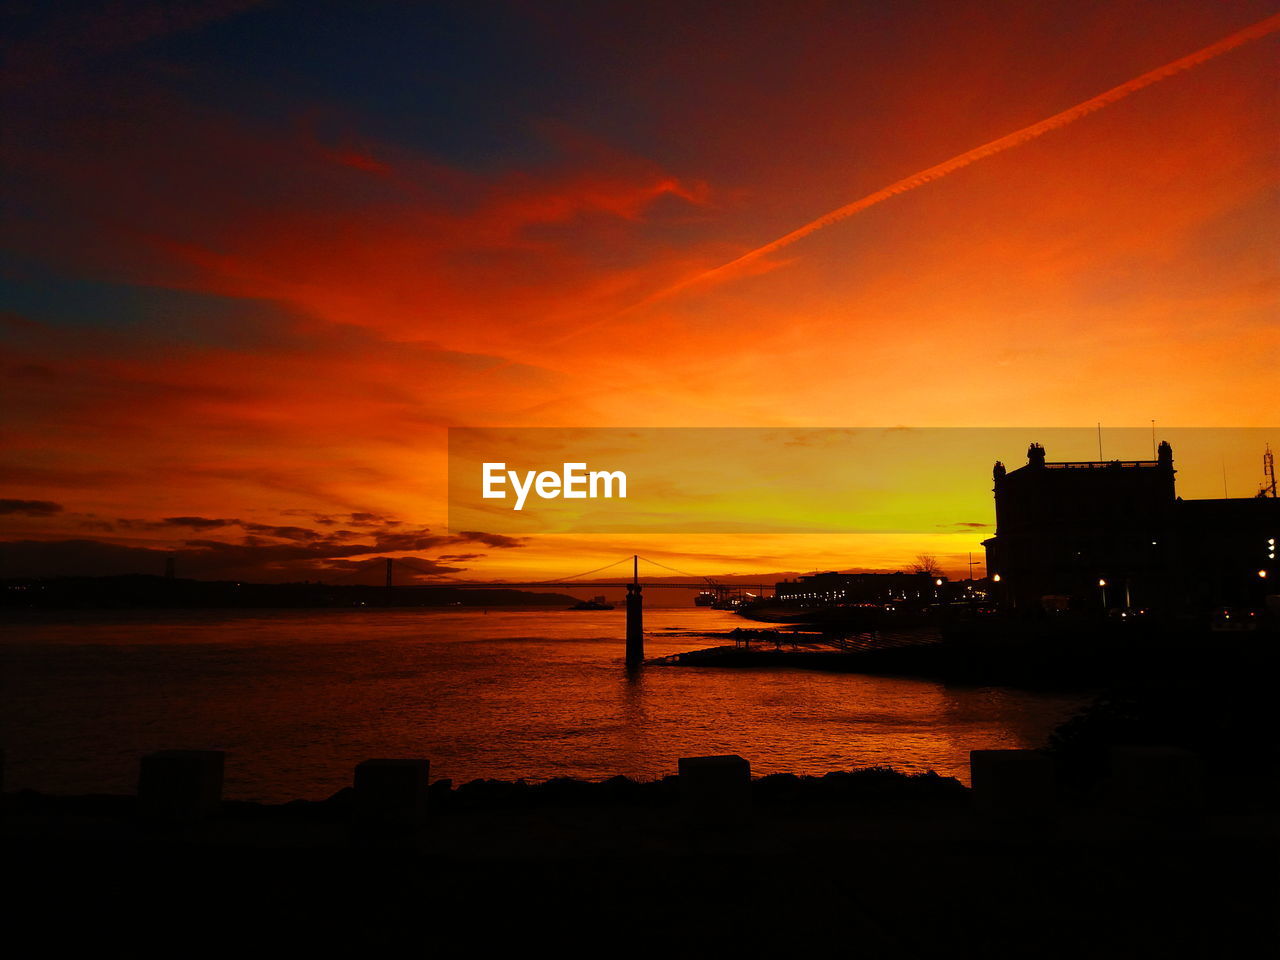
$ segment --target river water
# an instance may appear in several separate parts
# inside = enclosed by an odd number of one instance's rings
[[[1085,698],[896,678],[805,671],[647,667],[633,680],[622,669],[623,611],[445,610],[168,611],[9,614],[0,625],[0,742],[7,754],[5,790],[31,788],[55,793],[132,792],[140,754],[165,747],[226,749],[226,796],[273,801],[322,798],[349,784],[354,764],[369,757],[427,757],[434,779],[604,777],[619,774],[648,779],[675,772],[678,757],[736,752],[751,760],[753,773],[814,773],[876,765],[966,778],[969,749],[1038,746]],[[648,657],[724,643],[683,633],[732,629],[745,623],[726,611],[657,608],[646,611]]]

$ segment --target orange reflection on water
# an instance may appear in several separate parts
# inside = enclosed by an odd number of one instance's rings
[[[969,749],[1037,746],[1082,698],[948,686],[933,681],[802,671],[647,667],[636,681],[622,670],[622,612],[293,611],[224,616],[172,613],[46,617],[14,626],[0,645],[0,662],[9,683],[1,709],[13,785],[57,792],[130,792],[140,754],[176,745],[227,749],[227,795],[276,801],[326,797],[349,783],[353,765],[372,756],[427,756],[437,779],[603,777],[620,774],[649,780],[675,772],[678,757],[737,752],[750,759],[754,773],[818,774],[857,767],[890,766],[910,773],[931,770],[966,780]],[[683,635],[690,630],[727,630],[744,622],[730,613],[705,609],[653,609],[647,612],[649,657],[716,643]]]

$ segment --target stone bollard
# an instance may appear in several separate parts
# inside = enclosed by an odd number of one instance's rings
[[[139,815],[146,820],[174,823],[198,821],[216,814],[220,808],[225,754],[221,751],[195,750],[164,750],[145,755],[140,762],[137,799]]]
[[[737,755],[680,758],[678,762],[680,801],[684,815],[691,820],[704,824],[742,822],[750,813],[750,797],[751,779],[749,761]]]
[[[1111,782],[1110,803],[1120,812],[1140,816],[1162,817],[1194,814],[1203,810],[1205,789],[1203,765],[1198,755],[1184,749],[1167,746],[1134,746],[1114,746],[1110,752]]]
[[[1022,749],[994,749],[970,751],[970,769],[974,807],[981,813],[998,818],[1036,818],[1051,814],[1055,804],[1056,785],[1052,759],[1042,751]]]
[[[370,759],[356,765],[354,777],[354,821],[356,829],[369,839],[411,835],[423,824],[426,816],[430,765],[427,759]]]

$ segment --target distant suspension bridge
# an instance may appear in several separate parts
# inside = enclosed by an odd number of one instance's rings
[[[533,581],[487,581],[465,580],[443,576],[405,558],[381,558],[370,561],[335,579],[335,583],[357,576],[363,576],[380,562],[385,565],[385,588],[408,589],[446,586],[452,588],[477,589],[519,589],[567,586],[626,589],[626,662],[629,669],[640,666],[644,660],[642,588],[693,589],[713,594],[719,601],[733,593],[756,591],[756,596],[763,596],[771,584],[724,584],[714,578],[696,575],[638,555],[632,555],[603,566],[569,576]],[[640,580],[639,565],[642,561],[664,571],[693,579],[686,581],[670,581]],[[588,578],[629,563],[632,567],[630,580],[611,581]],[[395,577],[396,568],[404,568],[413,573],[431,579],[397,587]]]

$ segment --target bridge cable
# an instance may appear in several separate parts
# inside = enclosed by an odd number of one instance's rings
[[[530,581],[534,583],[544,583],[553,584],[573,580],[609,569],[632,560],[630,555],[619,560],[596,569],[583,572],[572,576],[542,581]]]
[[[341,581],[353,577],[363,575],[374,570],[374,563],[381,562],[379,558],[371,558],[370,560],[354,562],[353,568],[339,574],[334,575],[325,582],[331,585],[339,585]]]
[[[607,565],[566,577],[560,577],[539,581],[520,581],[532,585],[537,585],[541,584],[554,585],[570,581],[597,573],[630,561],[632,557],[628,556]],[[429,574],[405,558],[394,558],[394,564],[402,564],[425,575],[434,576],[439,578],[436,582],[442,585],[447,585],[452,582],[459,582],[461,578],[440,574]],[[501,586],[503,581],[492,581],[493,586]]]
[[[401,558],[392,558],[393,571],[396,566],[403,566],[414,572],[424,576],[437,577],[442,577],[443,575],[436,572],[427,570],[421,567],[415,562],[407,558],[399,557]]]
[[[705,580],[709,578],[696,574],[675,568],[641,556],[639,559],[645,562],[682,575]]]

